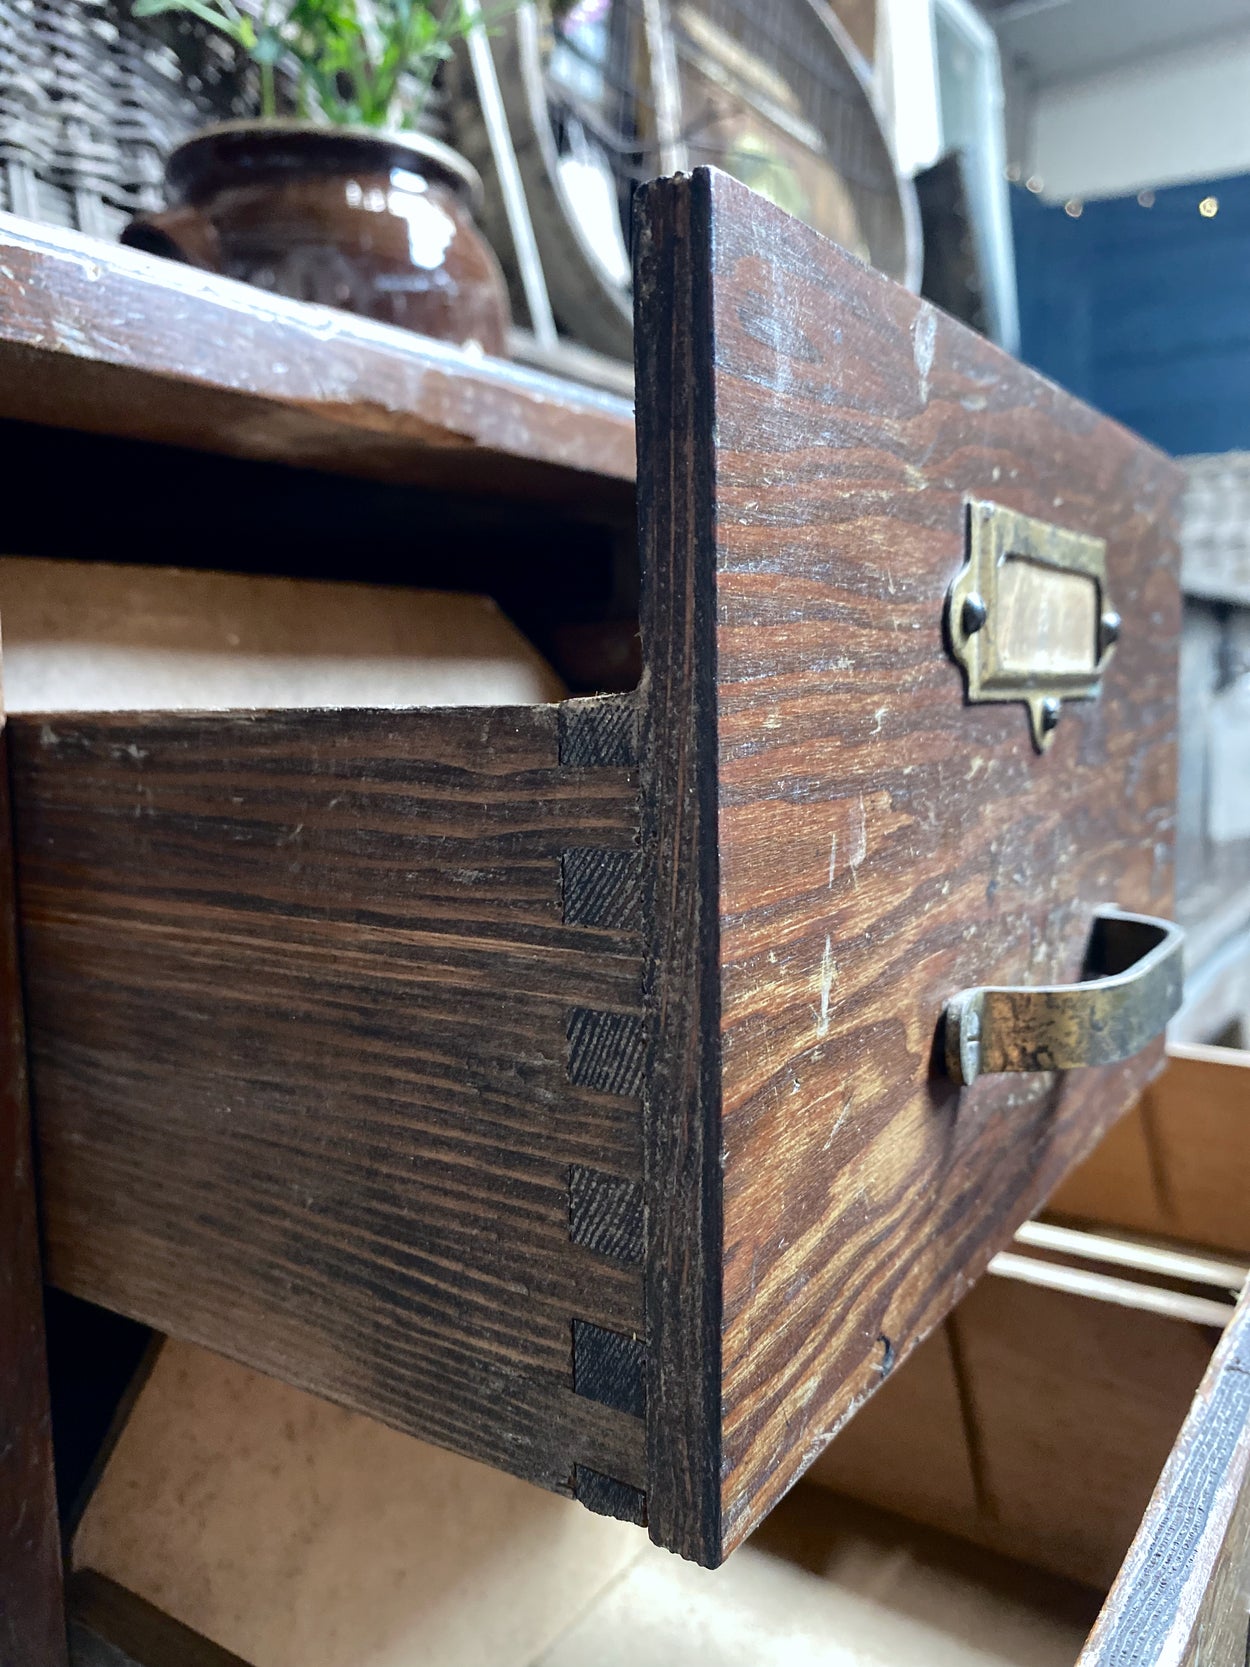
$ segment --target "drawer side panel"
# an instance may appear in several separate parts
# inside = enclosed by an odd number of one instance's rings
[[[637,851],[637,786],[632,764],[562,761],[559,708],[22,717],[12,722],[20,908],[49,1278],[67,1290],[554,1489],[573,1490],[575,1466],[643,1490],[642,1420],[574,1393],[574,1323],[633,1338],[641,1331],[641,1270],[597,1224],[598,1202],[641,1185],[640,1108],[611,1071],[583,1087],[570,1078],[569,1021],[580,1010],[636,1027],[642,1004],[639,923],[609,909],[591,923],[569,922],[561,885],[566,853]],[[596,1176],[600,1193],[573,1198],[572,1175]]]
[[[1077,1667],[1244,1667],[1250,1624],[1250,1302],[1244,1294],[1215,1354],[1118,1577]]]

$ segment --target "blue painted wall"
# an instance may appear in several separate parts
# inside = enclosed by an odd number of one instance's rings
[[[1051,378],[1175,454],[1250,448],[1250,175],[1157,190],[1152,207],[1143,207],[1135,197],[1089,202],[1078,219],[1017,187],[1012,193],[1021,316],[1021,356]],[[1201,217],[1197,204],[1208,196],[1219,200],[1214,218]]]

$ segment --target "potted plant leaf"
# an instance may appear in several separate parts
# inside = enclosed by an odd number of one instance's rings
[[[124,243],[228,275],[295,298],[333,305],[497,355],[506,352],[509,313],[506,287],[497,259],[472,220],[481,180],[461,155],[418,129],[441,63],[481,20],[470,0],[231,0],[133,0],[135,16],[184,11],[219,30],[258,68],[260,119],[205,128],[178,147],[166,161],[167,210],[135,218],[121,235]]]

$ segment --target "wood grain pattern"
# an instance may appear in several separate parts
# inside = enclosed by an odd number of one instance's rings
[[[636,928],[641,919],[642,869],[639,852],[587,848],[570,850],[563,854],[562,889],[565,921],[570,924],[615,927],[628,926]]]
[[[574,1495],[578,1501],[599,1514],[645,1526],[647,1521],[647,1501],[644,1493],[594,1471],[584,1466],[576,1466],[574,1480]]]
[[[1197,1045],[1171,1044],[1165,1069],[1130,1112],[1051,1196],[1050,1207],[1057,1214],[1082,1222],[1095,1222],[1250,1256],[1250,1216],[1246,1203],[1245,1178],[1250,1171],[1250,1052]]]
[[[1104,1591],[1113,1583],[1209,1362],[1215,1335],[1208,1327],[993,1276],[982,1281],[917,1349],[818,1459],[808,1475],[823,1485],[1026,1563]]]
[[[641,1423],[573,1392],[572,1320],[630,1334],[641,1330],[641,1273],[569,1239],[569,1168],[577,1162],[635,1182],[642,1177],[637,1104],[567,1080],[567,1022],[580,1002],[617,1017],[641,1010],[639,932],[565,924],[560,861],[566,848],[632,849],[637,839],[636,776],[625,768],[561,766],[557,707],[506,709],[29,718],[13,722],[20,894],[50,1279],[66,1289],[431,1439],[567,1493],[578,1461],[631,1486],[644,1487]]]
[[[469,489],[488,496],[627,504],[634,467],[633,426],[627,401],[346,313],[273,296],[241,283],[4,214],[0,220],[0,416],[385,480]]]
[[[569,1013],[567,1027],[569,1080],[575,1085],[595,1090],[599,1093],[637,1099],[643,1087],[645,1050],[645,1029],[642,1014],[576,1007]]]
[[[1096,905],[1167,914],[1171,893],[1178,598],[1171,519],[1178,474],[1166,460],[730,181],[703,172],[641,194],[637,278],[643,678],[638,696],[523,709],[32,718],[14,726],[20,897],[51,1275],[68,1289],[551,1487],[576,1492],[575,1468],[643,1496],[653,1538],[713,1565],[723,1558],[926,1333],[1157,1068],[1161,1050],[1101,1071],[985,1081],[957,1095],[933,1051],[944,1001],[967,984],[1075,978]],[[314,354],[307,309],[143,270],[2,226],[15,273],[0,359],[41,369],[24,418],[92,425],[151,422],[187,443],[453,484],[457,466],[499,492],[576,493],[613,447],[590,405],[550,412],[534,379],[337,323]],[[1049,754],[1035,754],[1022,706],[968,706],[942,638],[945,591],[962,561],[970,495],[1104,537],[1123,632],[1099,701],[1068,706]],[[579,1172],[644,1187],[645,1265],[610,1255],[575,1223]],[[190,385],[175,369],[174,331],[211,299],[205,318],[239,326],[224,365],[292,355],[279,386],[225,386],[210,343]],[[631,1392],[606,1406],[574,1339],[628,1341]],[[99,340],[96,297],[145,328]],[[370,391],[343,413],[335,375]]]
[[[653,1393],[652,1467],[666,1450],[687,1481],[664,1502],[651,1493],[652,1534],[706,1561],[718,1561],[745,1535],[1158,1068],[1160,1049],[1103,1070],[987,1080],[956,1094],[932,1056],[944,1001],[968,984],[1077,978],[1093,909],[1104,901],[1165,915],[1171,905],[1178,593],[1172,516],[1179,474],[1169,461],[725,177],[702,172],[646,188],[640,210],[638,409],[646,678],[643,832],[656,898],[648,985],[661,1052],[650,1075],[648,1209],[659,1225],[647,1281]],[[972,495],[1108,539],[1111,592],[1125,625],[1099,701],[1069,704],[1049,754],[1035,754],[1022,706],[968,707],[942,638],[945,593],[965,554],[965,502]]]
[[[638,1337],[610,1330],[576,1318],[573,1322],[573,1369],[574,1389],[580,1395],[639,1418],[645,1417],[645,1383],[643,1345]]]
[[[817,1459],[804,1480],[964,1539],[975,1539],[985,1505],[985,1492],[978,1470],[979,1456],[970,1437],[970,1407],[952,1317],[947,1317]]]
[[[571,1240],[599,1254],[628,1262],[641,1263],[645,1255],[644,1190],[638,1181],[621,1178],[587,1166],[574,1164],[569,1167],[569,1229]]]
[[[1120,1573],[1077,1667],[1244,1667],[1250,1621],[1250,1296],[1243,1296],[1207,1372]]]
[[[0,1662],[6,1667],[63,1667],[66,1657],[60,1536],[53,1461],[36,1192],[28,1096],[27,1050],[17,932],[11,828],[8,729],[0,714],[0,989],[3,1065],[0,1087]]]

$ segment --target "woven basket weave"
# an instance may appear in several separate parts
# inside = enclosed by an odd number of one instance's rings
[[[213,32],[179,15],[140,21],[131,18],[129,0],[0,0],[0,207],[43,222],[72,226],[98,236],[113,237],[134,211],[161,206],[163,159],[178,141],[205,122],[255,113],[256,101],[250,68],[237,69],[232,46]]]

